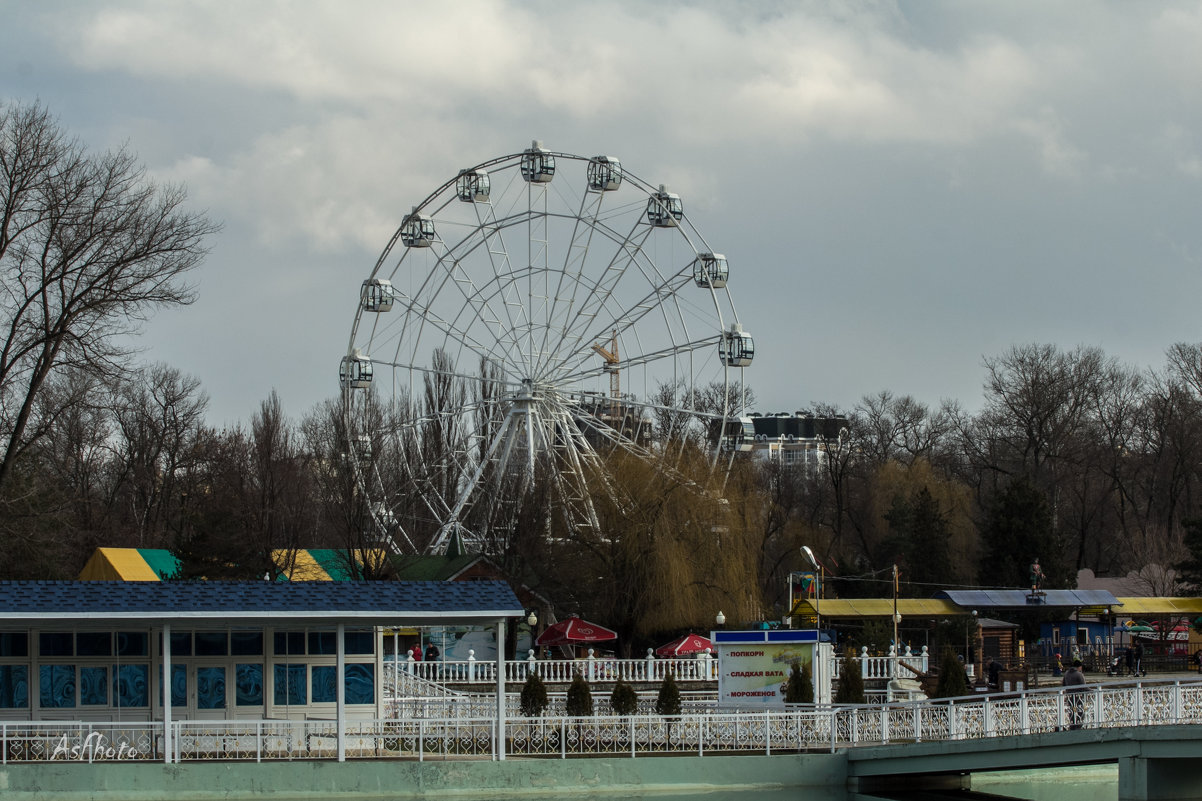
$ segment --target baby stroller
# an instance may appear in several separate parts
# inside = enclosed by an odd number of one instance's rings
[[[1118,656],[1114,656],[1110,661],[1107,668],[1107,676],[1120,676],[1123,666],[1122,658]]]

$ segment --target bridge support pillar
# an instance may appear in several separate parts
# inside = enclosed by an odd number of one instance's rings
[[[1202,771],[1198,770],[1196,759],[1176,758],[1125,757],[1119,759],[1119,801],[1185,801],[1202,798]]]

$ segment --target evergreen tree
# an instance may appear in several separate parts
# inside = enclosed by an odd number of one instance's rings
[[[1044,587],[1063,587],[1068,585],[1068,574],[1053,536],[1052,517],[1046,496],[1024,476],[1019,476],[995,497],[988,509],[983,529],[984,555],[979,572],[981,584],[993,587],[1029,587],[1029,567],[1035,558],[1039,558],[1045,575]]]
[[[663,716],[672,716],[680,714],[682,707],[680,694],[672,672],[667,672],[659,689],[655,706],[656,713]]]
[[[577,717],[584,717],[593,715],[594,707],[589,685],[580,672],[576,672],[568,689],[566,701],[566,712],[568,716]]]
[[[951,648],[944,648],[940,663],[938,682],[933,697],[938,698],[948,698],[965,696],[969,694],[969,690],[964,665]]]
[[[613,714],[626,716],[636,714],[638,706],[638,699],[637,694],[633,686],[619,679],[613,689],[610,701]]]
[[[526,717],[533,717],[542,716],[549,704],[546,687],[536,672],[530,671],[521,691],[520,700],[520,713]]]
[[[908,571],[908,581],[918,584],[945,584],[953,572],[950,554],[950,533],[947,520],[938,502],[925,485],[911,499],[911,509],[910,526],[904,552]]]
[[[794,662],[787,682],[785,702],[790,704],[801,703],[813,703],[814,695],[811,665],[806,662],[803,668],[798,662]]]
[[[841,662],[839,684],[834,700],[834,704],[862,704],[866,703],[863,680],[859,662],[850,655],[846,655]]]

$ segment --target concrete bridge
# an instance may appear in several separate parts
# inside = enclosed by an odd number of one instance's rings
[[[1202,754],[1202,726],[1195,724],[1165,724],[1058,731],[967,739],[868,745],[847,750],[849,789],[868,794],[884,790],[949,790],[969,788],[968,778],[973,772],[1044,768],[1109,763],[1119,764],[1119,801],[1184,801],[1202,798],[1202,769],[1198,761]]]

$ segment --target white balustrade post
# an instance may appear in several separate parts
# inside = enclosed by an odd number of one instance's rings
[[[526,661],[526,669],[527,675],[537,673],[537,667],[535,653],[534,649],[528,649],[528,657]]]
[[[474,649],[469,650],[468,663],[468,679],[469,683],[474,683],[476,678],[476,660],[474,652]]]
[[[921,652],[921,669],[924,674],[929,671],[929,659],[928,646],[924,645]]]
[[[415,660],[412,652],[409,652],[407,659],[407,671],[412,675],[414,672]]]
[[[889,655],[887,670],[887,677],[891,679],[896,678],[896,664],[898,653],[896,644],[890,644]]]
[[[868,650],[867,646],[862,646],[860,660],[862,678],[871,678],[869,670],[869,663]]]
[[[595,679],[595,662],[596,664],[595,652],[593,648],[588,648],[588,679],[591,684]]]
[[[654,664],[655,658],[653,648],[648,648],[645,667],[646,673],[644,680],[649,682],[654,680]]]
[[[711,681],[716,678],[714,674],[716,662],[715,664],[710,648],[706,648],[704,654],[704,680]]]

